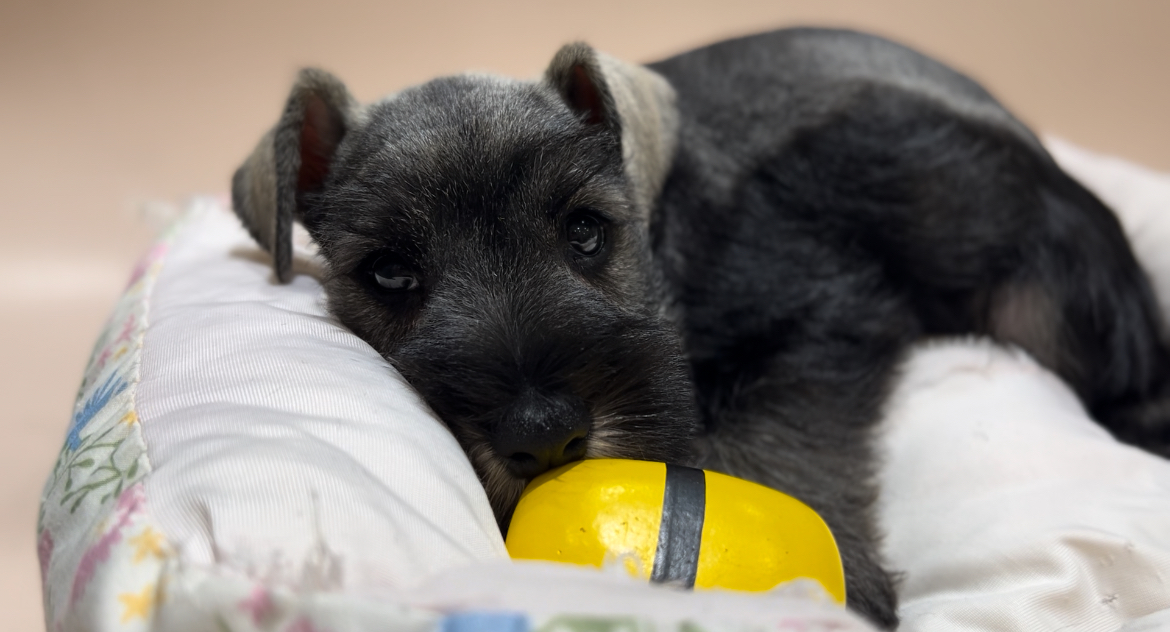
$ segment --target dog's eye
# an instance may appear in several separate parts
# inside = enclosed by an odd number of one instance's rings
[[[416,273],[395,257],[390,255],[382,255],[373,260],[369,268],[374,281],[379,287],[392,292],[404,292],[418,289],[419,285]]]
[[[594,256],[600,251],[604,243],[605,233],[603,224],[597,216],[590,212],[576,212],[569,216],[566,222],[566,234],[568,242],[577,253],[586,256]]]

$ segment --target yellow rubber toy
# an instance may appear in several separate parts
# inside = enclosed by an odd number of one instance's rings
[[[539,476],[525,489],[510,523],[506,544],[512,558],[545,560],[600,566],[610,560],[623,560],[627,569],[636,576],[679,585],[754,591],[769,590],[781,582],[803,577],[818,581],[833,598],[843,604],[846,596],[843,569],[835,541],[825,522],[810,508],[794,498],[755,483],[713,472],[652,462],[610,459],[577,461]]]

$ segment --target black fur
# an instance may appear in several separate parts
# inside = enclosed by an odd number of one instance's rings
[[[471,76],[434,80],[356,113],[286,117],[279,131],[301,127],[299,150],[261,147],[237,177],[237,193],[267,164],[303,164],[280,153],[295,150],[320,162],[322,147],[304,145],[342,133],[323,183],[297,188],[296,212],[319,245],[331,271],[325,281],[331,311],[390,360],[451,428],[480,474],[503,525],[531,470],[518,461],[531,441],[548,442],[558,458],[621,456],[695,464],[764,483],[802,499],[823,515],[837,537],[845,563],[850,607],[884,627],[896,626],[894,581],[882,567],[872,513],[874,460],[871,432],[907,344],[924,336],[978,333],[1020,345],[1068,381],[1098,418],[1120,437],[1166,455],[1170,441],[1166,344],[1150,288],[1111,212],[1056,166],[1031,133],[970,79],[896,44],[852,32],[796,29],[725,42],[651,65],[677,93],[677,142],[660,192],[650,159],[630,158],[631,141],[657,147],[642,112],[626,109],[606,65],[581,44],[561,50],[544,82],[519,82]],[[596,256],[583,256],[568,244],[567,225],[585,213],[604,227],[604,245]],[[416,291],[386,292],[375,279],[380,266],[418,282]],[[236,207],[255,235],[270,218],[240,193]],[[332,97],[318,103],[349,101],[329,82]],[[649,209],[637,200],[649,187],[655,195]],[[293,96],[310,103],[314,83]]]
[[[869,485],[874,464],[869,435],[905,344],[924,335],[980,333],[1020,345],[1071,383],[1097,417],[1122,437],[1166,452],[1167,418],[1131,424],[1129,411],[1166,384],[1167,358],[1153,296],[1111,211],[1058,168],[1028,134],[958,114],[935,99],[874,77],[858,82],[846,69],[806,67],[805,57],[822,46],[882,46],[923,75],[963,85],[963,78],[909,51],[852,34],[795,30],[724,43],[654,65],[678,89],[683,125],[677,158],[654,222],[655,249],[677,304],[707,434],[700,439],[704,466],[756,480],[801,497],[824,516],[843,545],[852,606],[892,626],[894,589],[874,555],[876,537],[868,511],[876,493]],[[744,64],[742,59],[766,54],[770,63]],[[745,117],[741,97],[764,94],[753,101]],[[973,96],[990,104],[990,98],[968,85]]]
[[[477,466],[503,525],[526,481],[491,445],[502,435],[537,431],[582,407],[593,421],[587,455],[684,461],[695,417],[691,390],[675,327],[660,316],[640,272],[650,264],[638,231],[632,230],[618,145],[612,135],[583,125],[552,92],[475,79],[453,78],[431,82],[372,109],[366,129],[348,139],[322,193],[304,196],[304,221],[333,270],[326,282],[332,312],[388,358],[447,423]],[[573,257],[561,228],[567,214],[583,206],[604,214],[609,223],[607,251],[586,261]],[[370,283],[369,256],[388,249],[421,274],[422,291],[403,295],[381,293]]]

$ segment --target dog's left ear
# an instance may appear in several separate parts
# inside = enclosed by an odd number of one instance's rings
[[[303,211],[298,204],[298,195],[320,190],[328,174],[336,151],[345,135],[355,124],[362,112],[342,82],[327,72],[315,69],[305,69],[300,72],[277,125],[264,136],[249,157],[234,175],[232,185],[233,208],[254,239],[273,256],[275,275],[281,283],[289,280],[292,261],[292,221],[302,219]]]
[[[556,89],[570,109],[577,113],[587,124],[594,125],[602,124],[620,135],[621,119],[597,52],[586,44],[578,42],[566,45],[557,52],[546,72],[546,80]]]
[[[637,204],[644,213],[648,213],[661,189],[672,162],[678,131],[678,115],[675,103],[675,92],[666,79],[645,67],[624,62],[594,50],[585,43],[574,43],[561,47],[546,70],[545,78],[570,109],[578,114],[586,124],[603,126],[620,138],[625,171],[633,186]]]

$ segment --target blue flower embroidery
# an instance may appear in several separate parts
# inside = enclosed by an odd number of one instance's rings
[[[531,628],[528,618],[524,613],[508,612],[486,612],[474,611],[450,614],[442,620],[439,632],[528,632]]]
[[[128,384],[115,374],[107,379],[84,404],[81,409],[74,414],[71,426],[67,436],[66,443],[70,450],[76,450],[80,445],[80,433],[84,428],[101,409],[105,407],[114,396],[125,390]]]

